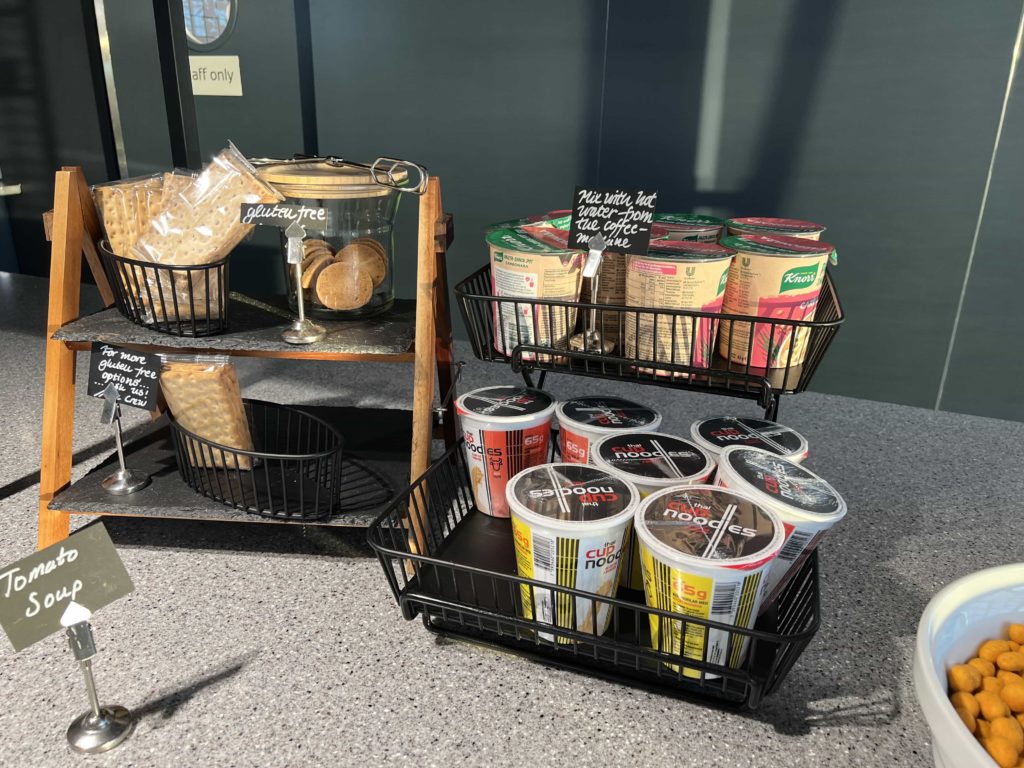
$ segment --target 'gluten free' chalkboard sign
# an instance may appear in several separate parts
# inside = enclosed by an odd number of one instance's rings
[[[91,351],[87,394],[94,397],[104,397],[106,388],[111,384],[118,390],[118,403],[147,410],[156,409],[161,361],[159,355],[136,351],[94,341]]]
[[[285,229],[292,223],[296,223],[306,229],[313,229],[323,232],[328,226],[328,210],[324,208],[282,203],[271,204],[257,203],[243,203],[240,210],[240,223],[247,224],[273,226]]]
[[[652,223],[655,211],[657,192],[634,189],[576,187],[569,239],[570,248],[586,250],[592,237],[600,233],[606,244],[605,250],[616,253],[645,255],[648,250]]]

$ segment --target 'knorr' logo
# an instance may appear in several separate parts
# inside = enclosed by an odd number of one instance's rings
[[[816,264],[799,267],[787,271],[783,274],[780,287],[780,293],[802,289],[812,286],[816,280],[819,266]]]
[[[726,287],[727,281],[729,274],[729,269],[727,268],[722,274],[719,283],[716,295],[719,295],[723,293]]]

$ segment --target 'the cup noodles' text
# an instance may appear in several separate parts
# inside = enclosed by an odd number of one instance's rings
[[[588,550],[585,554],[585,569],[595,569],[602,568],[615,562],[621,558],[624,550],[617,548],[615,542],[607,542],[601,547]]]
[[[757,439],[757,436],[742,432],[734,427],[728,427],[720,430],[711,431],[710,436],[719,442],[726,441],[733,441],[740,440],[749,441],[753,439]]]
[[[788,478],[784,475],[780,474],[771,474],[765,473],[763,476],[763,482],[766,492],[790,500],[796,499],[796,494],[794,490],[797,486]]]
[[[705,515],[712,509],[699,504],[692,504],[670,500],[662,514],[666,518],[686,522],[690,522],[709,529],[720,529],[723,521],[719,519],[710,519]],[[733,524],[728,526],[726,530],[730,533],[750,538],[757,536],[757,530]]]
[[[602,502],[614,502],[620,498],[612,486],[582,486],[562,487],[555,489],[533,489],[528,492],[528,496],[532,499],[545,499],[554,497],[558,495],[579,497],[580,502],[584,504],[592,504]]]

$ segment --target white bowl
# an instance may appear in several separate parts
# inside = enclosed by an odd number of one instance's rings
[[[946,672],[950,667],[974,657],[978,645],[987,639],[1004,637],[1008,624],[1024,622],[1024,562],[980,571],[953,582],[936,594],[926,607],[919,624],[916,643],[913,675],[916,694],[932,734],[935,768],[996,767],[995,763],[963,724],[948,700]]]

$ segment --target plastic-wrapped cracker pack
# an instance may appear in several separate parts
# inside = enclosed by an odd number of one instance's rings
[[[160,208],[162,194],[163,174],[156,174],[96,185],[91,189],[99,217],[113,252],[120,256],[130,256],[132,249]]]
[[[283,201],[281,195],[257,178],[254,169],[237,149],[232,145],[216,155],[212,160],[185,188],[170,190],[163,197],[160,210],[136,244],[133,251],[135,258],[154,263],[177,266],[210,264],[226,256],[254,227],[240,223],[240,206],[244,203],[270,203]]]
[[[173,174],[165,175],[160,209],[136,243],[131,255],[138,260],[169,266],[202,266],[222,260],[254,227],[240,223],[240,207],[243,203],[278,202],[283,199],[275,190],[258,179],[252,167],[232,144],[217,154],[199,174],[185,179]],[[183,270],[170,271],[146,270],[147,306],[152,306],[159,320],[217,318],[221,305],[219,272],[211,270]]]
[[[227,356],[163,355],[160,379],[161,388],[171,414],[180,426],[202,439],[232,448],[249,451],[254,449],[235,368]],[[188,438],[190,464],[199,467],[212,467],[248,470],[252,468],[252,459],[248,456],[220,451]]]

